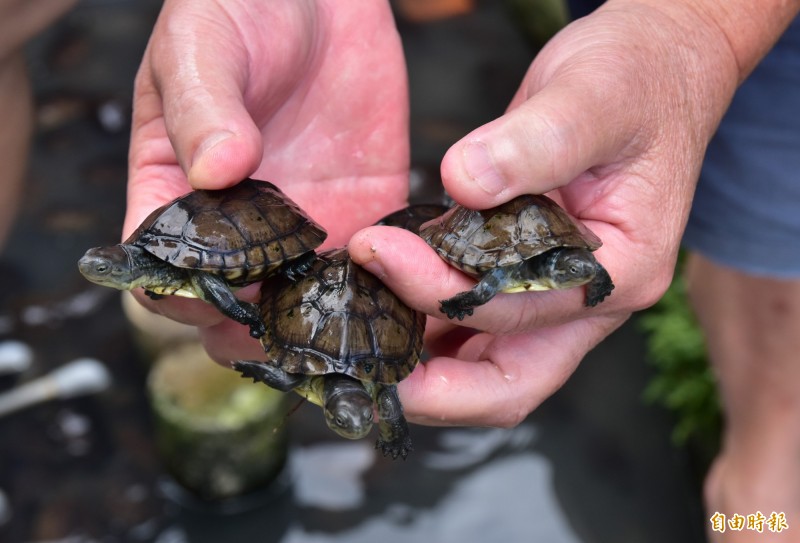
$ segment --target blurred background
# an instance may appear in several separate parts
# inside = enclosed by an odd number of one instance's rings
[[[148,321],[129,322],[119,292],[89,284],[78,274],[76,262],[88,247],[118,242],[123,215],[132,81],[161,3],[154,0],[84,0],[26,47],[35,100],[36,130],[24,189],[10,236],[0,251],[0,399],[77,359],[99,360],[105,373],[79,397],[43,402],[0,415],[0,542],[176,542],[242,541],[285,542],[432,541],[436,542],[537,541],[552,543],[701,542],[706,521],[700,502],[701,475],[714,449],[718,415],[700,337],[685,306],[678,281],[655,311],[634,319],[592,352],[566,386],[514,430],[411,428],[416,449],[405,462],[385,459],[373,452],[371,439],[351,443],[337,438],[326,427],[318,408],[305,404],[288,416],[296,398],[255,399],[249,391],[265,389],[217,368],[192,346],[192,331],[176,330],[169,344],[147,332]],[[562,4],[552,0],[395,0],[398,25],[404,40],[410,77],[413,200],[424,201],[437,193],[438,162],[449,145],[474,128],[501,115],[537,50],[567,18]],[[253,408],[233,439],[227,428],[207,436],[174,414],[173,403],[201,418],[239,407],[219,406],[223,401],[273,407],[270,415]],[[270,442],[255,454],[273,459],[258,476],[244,477],[233,469],[255,434]],[[212,387],[176,379],[176,390],[164,385],[175,363],[210,368]],[[239,447],[234,451],[207,446],[220,438]],[[181,471],[195,461],[201,467],[190,473]]]

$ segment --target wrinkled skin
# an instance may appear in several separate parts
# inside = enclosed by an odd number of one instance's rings
[[[604,240],[596,254],[617,284],[613,296],[593,309],[583,307],[581,289],[530,294],[499,295],[460,324],[439,320],[438,301],[470,288],[475,282],[444,263],[419,237],[397,228],[371,227],[349,240],[350,256],[376,274],[409,305],[430,315],[426,344],[432,358],[398,386],[408,419],[431,424],[515,425],[564,383],[586,353],[636,311],[655,302],[669,283],[704,150],[737,85],[771,44],[769,39],[788,18],[788,3],[769,2],[776,14],[771,20],[761,6],[750,7],[758,23],[737,26],[737,17],[721,17],[719,2],[609,0],[596,14],[569,25],[537,56],[504,116],[481,127],[452,146],[441,164],[445,187],[457,202],[477,208],[491,207],[524,192],[548,193]],[[252,174],[274,181],[331,232],[330,246],[344,243],[356,229],[403,205],[408,161],[406,85],[401,50],[385,3],[369,0],[333,4],[328,1],[227,2],[167,0],[137,79],[127,234],[152,209],[190,187],[222,186]],[[200,325],[207,350],[220,361],[258,358],[261,353],[244,328],[229,325],[200,307],[175,304],[154,307],[175,319]],[[220,127],[234,136],[207,139]],[[750,3],[726,3],[731,13]],[[367,32],[364,42],[349,39]]]

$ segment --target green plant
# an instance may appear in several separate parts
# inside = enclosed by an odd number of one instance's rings
[[[564,0],[506,0],[506,5],[514,21],[519,25],[526,36],[536,48],[540,48],[567,23],[568,18],[566,6]]]
[[[721,428],[721,413],[715,379],[708,362],[704,337],[687,299],[685,282],[678,273],[672,284],[661,300],[652,308],[640,316],[639,322],[646,335],[647,359],[656,372],[644,391],[645,401],[662,405],[674,413],[676,421],[672,436],[675,444],[685,444],[691,440],[710,453],[718,448]]]

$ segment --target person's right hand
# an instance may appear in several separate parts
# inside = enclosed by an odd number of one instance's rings
[[[167,0],[152,34],[136,80],[129,171],[128,207],[124,231],[126,237],[154,209],[194,188],[224,188],[248,177],[274,182],[329,231],[326,247],[345,245],[352,233],[405,204],[408,190],[408,102],[404,56],[387,0],[270,0]],[[259,343],[248,336],[247,328],[225,318],[208,304],[171,296],[154,302],[135,292],[142,305],[177,321],[199,326],[208,351],[217,361],[264,357]],[[257,288],[248,286],[237,294],[248,302],[258,300]]]

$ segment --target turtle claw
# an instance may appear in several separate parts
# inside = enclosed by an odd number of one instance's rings
[[[240,373],[242,378],[252,378],[253,382],[265,382],[265,376],[267,372],[265,370],[265,364],[255,361],[237,360],[231,362],[231,367]]]
[[[259,339],[266,334],[266,327],[263,322],[259,321],[258,323],[250,323],[250,336],[256,339]]]
[[[259,339],[266,334],[266,329],[263,325],[254,324],[250,324],[250,330],[249,335],[255,339]]]
[[[266,325],[260,315],[260,311],[257,304],[244,302],[240,302],[239,304],[243,314],[241,320],[235,319],[244,324],[249,325],[250,329],[250,336],[256,339],[260,338],[266,334]]]
[[[191,284],[198,297],[214,306],[224,315],[239,323],[250,326],[250,335],[255,338],[259,338],[266,333],[266,326],[262,319],[259,304],[242,301],[236,298],[229,285],[222,277],[206,272],[195,270],[190,275]]]
[[[307,377],[290,374],[281,369],[259,361],[237,360],[231,362],[231,367],[240,373],[242,378],[251,378],[254,382],[261,382],[273,388],[282,392],[287,392],[300,385],[303,380]]]
[[[608,296],[609,296],[615,287],[610,276],[603,266],[598,263],[598,268],[594,279],[586,286],[585,305],[588,307],[593,307],[600,303]]]
[[[403,411],[395,385],[383,385],[377,394],[376,399],[380,419],[379,436],[375,448],[381,450],[384,456],[391,456],[394,460],[400,456],[405,460],[407,456],[413,449],[407,422],[403,415]]]
[[[150,290],[144,290],[144,294],[153,300],[159,300],[164,298],[164,295],[160,294],[158,294]]]
[[[314,262],[316,255],[315,251],[310,251],[285,265],[283,273],[291,282],[295,283],[304,277]]]
[[[471,290],[459,293],[445,300],[440,300],[440,310],[447,315],[450,319],[456,318],[460,321],[466,317],[473,315],[474,308],[485,304],[491,300],[496,294],[500,290],[500,286],[505,279],[505,272],[499,269],[488,272]]]
[[[413,448],[410,436],[406,435],[390,441],[379,438],[375,444],[375,448],[381,451],[384,457],[391,456],[393,460],[400,457],[404,460],[406,459],[408,454],[413,451]]]
[[[474,306],[468,303],[465,303],[458,294],[446,300],[440,300],[440,311],[446,314],[449,319],[457,318],[460,322],[467,316],[473,315],[474,310]]]

